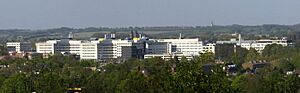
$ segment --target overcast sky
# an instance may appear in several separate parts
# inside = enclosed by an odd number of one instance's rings
[[[295,24],[300,23],[300,0],[0,0],[0,29],[22,28],[31,29],[40,29],[60,27],[73,27],[77,28],[86,27],[116,27],[139,26],[202,26],[209,25],[212,20],[217,25],[227,25],[236,24],[249,25],[272,24]]]

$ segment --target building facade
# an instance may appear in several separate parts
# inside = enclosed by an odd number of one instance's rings
[[[32,49],[31,45],[32,47],[31,43],[27,42],[7,42],[6,45],[7,49],[10,54],[14,52],[20,53],[23,52],[31,52],[32,50]]]
[[[293,45],[292,41],[287,40],[286,38],[278,39],[268,39],[252,40],[243,40],[240,34],[239,36],[239,40],[233,39],[232,39],[229,41],[217,41],[216,44],[234,44],[243,48],[245,48],[249,50],[250,48],[254,48],[256,50],[261,53],[266,46],[272,44],[278,44],[284,46],[293,46]]]
[[[187,58],[189,60],[193,59],[193,58],[198,56],[204,53],[210,52],[215,53],[215,44],[211,43],[204,44],[204,43],[197,38],[193,39],[184,39],[180,38],[178,39],[155,39],[151,40],[154,42],[148,43],[146,45],[146,50],[145,58],[160,57],[164,59],[169,59],[177,57],[179,60],[183,57]]]

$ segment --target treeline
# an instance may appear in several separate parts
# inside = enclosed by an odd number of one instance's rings
[[[281,69],[285,71],[291,71],[295,69],[296,69],[300,70],[300,48],[296,47],[283,47],[285,46],[275,44],[267,45],[261,53],[252,48],[250,48],[250,50],[245,49],[238,46],[235,49],[232,45],[228,44],[229,45],[223,44],[225,45],[217,45],[216,53],[215,58],[219,60],[236,64],[239,68],[242,68],[242,65],[246,63],[253,62],[259,63],[260,62],[266,62],[273,65],[275,67],[279,69]]]
[[[152,38],[178,38],[180,32],[186,38],[193,38],[197,37],[203,40],[227,40],[233,37],[231,34],[237,33],[241,33],[244,39],[259,39],[264,38],[283,37],[287,37],[292,40],[293,40],[298,44],[300,44],[300,24],[294,25],[281,25],[271,24],[269,25],[247,26],[239,25],[217,26],[177,26],[155,27],[128,27],[118,28],[98,27],[78,28],[80,29],[75,28],[71,28],[65,27],[51,29],[37,30],[30,30],[26,29],[24,30],[20,29],[10,30],[0,30],[1,33],[0,38],[1,40],[18,41],[37,41],[47,39],[57,39],[61,38],[66,37],[69,32],[73,32],[74,34],[87,33],[93,33],[93,34],[85,36],[81,34],[79,39],[87,39],[91,37],[97,37],[101,36],[105,33],[116,32],[117,34],[120,33],[120,38],[125,38],[124,32],[128,32],[128,35],[132,31],[138,31]]]
[[[123,63],[113,63],[105,64],[92,61],[81,61],[77,60],[72,56],[65,56],[57,54],[47,59],[35,58],[30,60],[25,58],[23,59],[18,59],[4,60],[0,62],[1,67],[0,72],[0,93],[28,93],[32,92],[43,93],[64,93],[70,88],[82,88],[82,93],[116,93],[194,93],[238,93],[242,92],[253,93],[293,93],[300,92],[300,78],[295,74],[288,75],[285,73],[286,69],[284,68],[294,67],[290,69],[295,69],[296,65],[293,64],[295,63],[299,64],[300,60],[300,54],[299,49],[284,47],[277,45],[269,45],[262,54],[257,54],[256,51],[250,50],[247,52],[243,64],[250,60],[259,60],[264,59],[276,62],[283,62],[279,65],[269,65],[257,70],[255,73],[251,72],[249,68],[242,68],[237,71],[237,75],[228,75],[227,71],[222,68],[227,66],[224,64],[217,64],[215,58],[214,54],[210,53],[203,54],[195,59],[189,61],[184,58],[181,60],[174,59],[166,61],[159,58],[155,58],[142,60],[136,59],[130,59]],[[211,64],[211,68],[208,70],[204,69],[206,64]],[[235,62],[237,59],[225,61],[226,63]],[[287,63],[292,63],[289,65],[284,65]]]

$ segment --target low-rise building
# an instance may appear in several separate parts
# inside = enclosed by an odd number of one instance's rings
[[[10,54],[15,52],[19,53],[24,52],[31,52],[32,50],[31,43],[27,42],[7,42],[6,45],[7,49]]]
[[[243,48],[245,48],[249,50],[250,48],[254,48],[256,50],[261,53],[264,48],[268,45],[274,44],[278,44],[284,46],[293,46],[293,43],[285,38],[279,39],[268,39],[252,40],[243,40],[240,34],[239,36],[239,40],[233,39],[232,39],[229,41],[217,41],[216,44],[234,44]]]

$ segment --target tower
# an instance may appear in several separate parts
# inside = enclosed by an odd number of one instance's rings
[[[240,33],[238,36],[239,41],[239,45],[241,45],[242,39],[242,37]]]
[[[74,37],[73,33],[71,32],[69,32],[68,38],[71,39],[75,38]]]
[[[180,32],[179,37],[179,39],[182,39],[182,34]]]
[[[134,32],[132,31],[131,30],[130,39],[133,39],[134,37]]]
[[[211,21],[211,25],[213,28],[214,24],[213,21]]]

